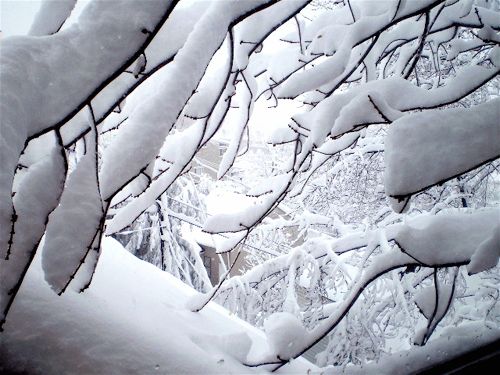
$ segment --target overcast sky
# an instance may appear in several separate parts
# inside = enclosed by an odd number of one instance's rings
[[[0,0],[0,29],[4,36],[26,34],[30,28],[33,18],[40,6],[41,0]]]

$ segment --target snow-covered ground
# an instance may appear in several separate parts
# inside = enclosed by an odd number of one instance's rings
[[[218,305],[211,303],[200,313],[193,313],[184,307],[195,291],[170,275],[134,257],[110,237],[103,240],[103,252],[91,287],[81,295],[69,289],[62,297],[55,294],[43,278],[40,257],[36,257],[10,313],[4,331],[0,336],[0,371],[25,371],[30,374],[107,374],[231,374],[264,373],[265,369],[242,366],[241,362],[255,358],[269,350],[265,336],[262,332],[240,320]],[[298,359],[281,369],[282,373],[305,373],[316,368],[304,359]]]
[[[498,341],[500,336],[500,329],[492,327],[487,327],[481,322],[470,322],[457,327],[448,327],[436,338],[423,347],[414,346],[411,350],[397,352],[391,355],[384,356],[377,362],[368,363],[364,366],[330,367],[324,371],[324,375],[348,374],[352,375],[373,374],[396,375],[403,374],[418,374],[433,368],[454,358],[459,358],[466,355],[471,349],[470,342],[479,350]],[[470,359],[461,364],[456,363],[453,374],[472,373],[470,368],[460,368],[460,365],[479,365]],[[477,353],[478,360],[486,360],[493,354],[485,350],[483,356]],[[495,363],[493,355],[490,363]],[[435,369],[433,373],[437,373]]]

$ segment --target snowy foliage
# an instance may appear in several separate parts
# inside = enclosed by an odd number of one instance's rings
[[[38,248],[45,280],[58,295],[70,289],[82,292],[90,285],[97,268],[103,235],[125,236],[130,250],[206,293],[190,305],[198,313],[214,298],[250,322],[266,328],[269,350],[250,357],[244,334],[213,340],[221,351],[238,342],[235,358],[248,367],[275,371],[327,340],[317,360],[322,365],[361,365],[406,346],[431,344],[433,333],[471,319],[497,331],[500,324],[498,264],[499,254],[499,134],[500,11],[498,2],[483,0],[341,0],[332,2],[299,0],[192,1],[90,1],[73,25],[64,25],[76,2],[67,0],[43,5],[28,36],[5,38],[0,45],[1,112],[0,187],[0,325],[8,327],[9,313]],[[239,211],[223,212],[206,217],[195,212],[199,203],[183,176],[209,142],[222,133],[230,136],[216,174],[224,182],[247,160],[239,193],[252,197],[252,204]],[[224,279],[210,291],[196,244],[189,239],[189,225],[199,225],[217,240],[216,253],[236,253],[227,275],[245,249],[264,250],[265,256],[253,255],[253,267],[242,276]],[[288,100],[300,107],[285,123],[268,118],[261,120],[275,151],[264,160],[251,160],[251,123],[263,101],[277,112]]]

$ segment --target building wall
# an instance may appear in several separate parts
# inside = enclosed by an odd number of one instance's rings
[[[228,269],[231,264],[237,257],[237,251],[232,251],[225,254],[216,254],[215,248],[204,245],[199,245],[202,249],[200,255],[207,270],[212,285],[216,285],[224,274],[224,269]],[[240,257],[236,261],[235,265],[231,271],[229,276],[235,276],[241,274],[240,270],[244,268],[245,264],[245,259],[248,253],[242,249]],[[224,267],[221,263],[221,257],[224,262]]]
[[[220,162],[222,158],[223,153],[227,148],[227,143],[222,141],[210,141],[200,150],[196,157],[193,161],[192,165],[192,169],[195,174],[199,174],[204,173],[208,175],[215,180],[217,179],[217,173]]]
[[[221,140],[211,140],[201,149],[192,163],[192,171],[194,175],[206,174],[216,181],[217,178],[217,171],[223,155],[228,146],[228,142]],[[216,284],[223,273],[223,269],[220,265],[220,257],[215,253],[215,249],[204,244],[199,244],[203,249],[202,257],[206,258],[205,262],[212,284]],[[241,274],[240,270],[245,268],[245,259],[248,252],[242,249],[242,252],[229,276],[233,276]],[[289,218],[289,215],[282,208],[278,207],[270,213],[269,218],[278,218],[280,217]],[[233,251],[228,254],[223,255],[224,262],[227,268],[237,255],[237,251]],[[285,231],[290,231],[291,236],[295,235],[296,229],[291,227]],[[299,245],[303,242],[303,238],[299,238],[294,245]],[[256,147],[264,147],[262,144]]]

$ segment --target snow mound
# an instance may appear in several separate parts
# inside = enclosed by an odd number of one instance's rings
[[[299,319],[292,314],[287,312],[281,312],[271,315],[264,323],[264,327],[269,343],[271,352],[283,360],[291,359],[303,346],[303,342],[307,332],[306,331]]]
[[[129,253],[116,241],[110,238],[104,238],[100,260],[91,286],[83,294],[69,290],[61,296],[56,295],[45,282],[39,254],[35,258],[13,306],[0,338],[0,373],[23,372],[34,374],[122,375],[127,374],[235,374],[266,373],[264,368],[250,368],[242,365],[241,360],[247,354],[255,357],[267,346],[264,333],[230,314],[227,310],[211,302],[199,313],[194,313],[184,308],[187,300],[197,292],[179,280],[148,263],[139,260]],[[308,369],[316,369],[309,362],[299,359],[283,368],[284,373],[307,373]]]

